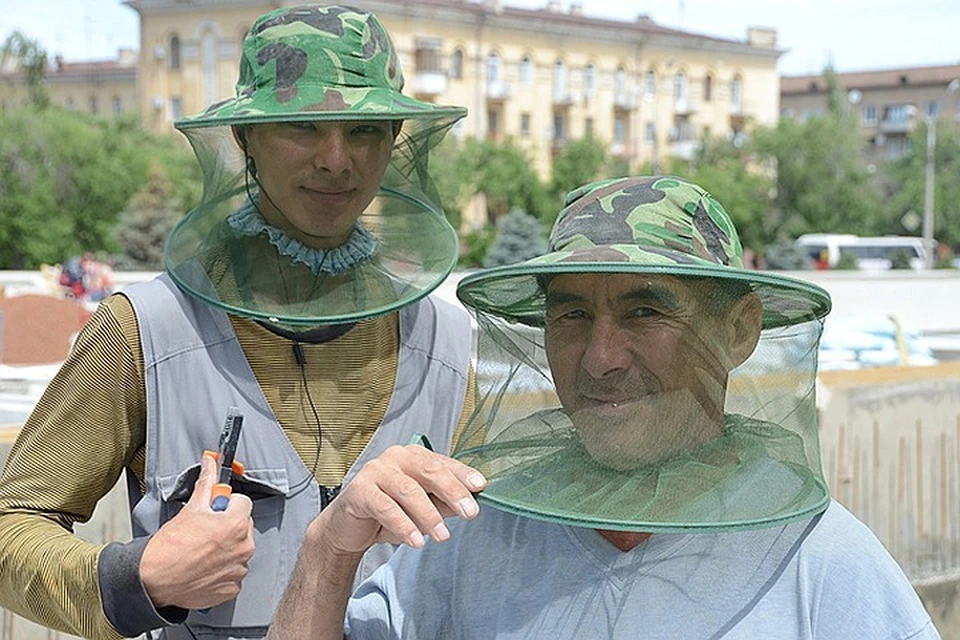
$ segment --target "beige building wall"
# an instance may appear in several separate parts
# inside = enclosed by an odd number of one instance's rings
[[[757,123],[774,123],[779,111],[775,34],[768,30],[750,30],[749,41],[722,40],[663,28],[642,15],[632,23],[586,17],[577,2],[561,12],[559,2],[546,2],[541,10],[514,9],[495,0],[472,2],[468,0],[369,0],[362,5],[379,15],[398,47],[407,80],[406,91],[422,99],[466,106],[471,113],[454,135],[515,140],[530,153],[534,166],[544,177],[549,174],[553,153],[569,140],[591,134],[609,143],[612,152],[628,160],[632,167],[673,156],[690,157],[703,135],[731,136]],[[233,95],[243,32],[260,13],[288,3],[247,0],[195,0],[189,4],[170,0],[127,0],[141,15],[140,103],[145,120],[152,128],[167,129],[176,117],[200,111],[214,101]],[[676,96],[676,73],[683,73],[684,96]],[[655,74],[654,93],[645,91],[647,72]],[[709,100],[703,84],[710,75]],[[453,72],[459,55],[459,73]]]
[[[80,62],[66,62],[57,58],[44,78],[51,104],[70,109],[109,116],[136,111],[141,107],[137,91],[137,52],[123,49],[115,60]],[[0,75],[0,110],[29,104],[29,94],[24,78],[21,74],[8,70]]]

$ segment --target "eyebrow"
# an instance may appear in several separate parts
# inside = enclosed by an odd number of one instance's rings
[[[679,306],[676,296],[667,288],[659,286],[651,286],[632,290],[619,296],[618,301],[631,303],[650,303],[659,304],[672,310]],[[578,294],[561,292],[555,293],[547,292],[545,304],[547,308],[568,304],[582,303],[586,301],[586,297]]]

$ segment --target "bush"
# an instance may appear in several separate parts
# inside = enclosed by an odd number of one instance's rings
[[[510,213],[498,220],[496,238],[482,261],[484,267],[492,267],[513,264],[541,255],[547,251],[547,245],[542,225],[539,220],[520,208],[514,208]]]
[[[796,246],[791,241],[784,241],[768,245],[766,251],[766,260],[768,268],[774,270],[812,270],[814,267],[813,262],[805,252],[804,250]]]
[[[496,228],[492,225],[488,225],[464,235],[461,240],[461,252],[458,264],[459,268],[477,268],[481,267],[484,258],[494,240],[496,233]]]
[[[912,269],[911,256],[907,251],[900,250],[894,253],[891,258],[891,269],[906,270]]]
[[[858,270],[859,268],[856,256],[853,253],[841,251],[836,264],[831,269],[838,270]]]

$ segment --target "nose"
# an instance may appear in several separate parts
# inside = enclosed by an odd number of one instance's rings
[[[331,127],[320,136],[314,156],[314,165],[320,171],[337,177],[348,172],[350,167],[350,153],[348,141],[345,132],[338,127]]]
[[[610,319],[598,318],[592,325],[587,344],[581,359],[581,366],[591,377],[598,379],[624,371],[629,368],[629,351],[624,341],[621,329]]]

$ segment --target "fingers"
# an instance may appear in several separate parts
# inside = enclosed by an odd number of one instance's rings
[[[213,488],[217,481],[217,461],[210,455],[205,452],[200,461],[200,472],[192,494],[187,504],[188,507],[196,509],[209,509],[212,496]]]
[[[234,493],[230,496],[228,505],[224,512],[235,517],[250,518],[252,510],[252,502],[248,496],[238,493]]]
[[[404,447],[391,447],[380,457],[368,463],[353,482],[361,482],[357,488],[359,517],[368,517],[376,520],[392,539],[416,548],[424,545],[424,536],[429,536],[440,543],[450,537],[442,518],[454,515],[469,519],[477,515],[479,508],[472,494],[486,486],[486,481],[479,472],[457,461],[417,446]]]

